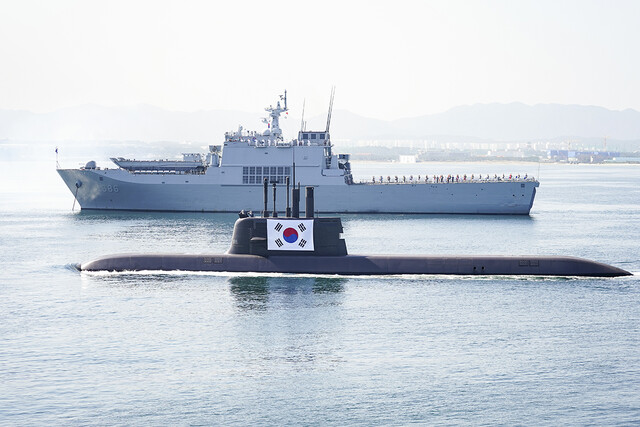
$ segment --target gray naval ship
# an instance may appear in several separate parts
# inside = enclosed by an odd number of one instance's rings
[[[82,271],[189,271],[320,274],[343,275],[399,275],[404,274],[544,276],[581,276],[604,277],[628,276],[632,274],[613,266],[580,258],[565,256],[542,256],[394,255],[348,255],[345,241],[341,236],[343,229],[340,217],[314,217],[314,187],[306,187],[305,218],[299,216],[299,187],[293,190],[293,208],[289,208],[289,179],[286,180],[287,204],[285,216],[280,218],[276,209],[276,183],[273,184],[273,214],[270,219],[267,209],[267,179],[264,183],[264,207],[262,219],[242,211],[235,224],[230,249],[224,254],[128,254],[107,256],[77,266]]]
[[[539,182],[533,178],[492,179],[479,177],[459,179],[440,177],[425,177],[405,179],[381,177],[371,182],[354,182],[348,154],[335,154],[329,130],[333,100],[332,94],[326,128],[322,131],[307,131],[302,127],[296,139],[284,140],[279,124],[281,114],[288,112],[286,90],[276,105],[264,109],[270,114],[264,121],[269,127],[263,132],[246,131],[241,127],[235,132],[226,132],[223,146],[211,145],[207,154],[185,153],[183,160],[139,160],[111,158],[118,168],[99,168],[93,160],[80,169],[57,169],[60,175],[83,210],[187,211],[196,212],[237,212],[242,209],[258,211],[262,179],[277,183],[279,194],[283,197],[285,177],[295,177],[306,186],[314,186],[321,212],[346,213],[432,213],[455,214],[512,214],[529,215]]]

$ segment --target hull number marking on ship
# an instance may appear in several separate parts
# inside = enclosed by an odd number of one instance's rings
[[[102,192],[115,192],[115,193],[119,192],[118,186],[116,185],[108,185],[104,186],[104,185],[100,187]]]

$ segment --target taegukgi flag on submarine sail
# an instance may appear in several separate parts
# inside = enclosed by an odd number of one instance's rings
[[[313,220],[291,219],[267,219],[267,250],[298,251],[314,251],[313,232]]]

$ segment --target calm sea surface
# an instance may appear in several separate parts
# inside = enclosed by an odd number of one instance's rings
[[[435,424],[639,424],[640,416],[640,167],[625,165],[543,165],[523,164],[354,164],[357,177],[370,179],[372,175],[516,173],[540,176],[541,185],[530,217],[426,215],[345,215],[343,219],[349,253],[551,254],[579,256],[609,263],[636,273],[633,277],[610,279],[416,276],[347,278],[280,275],[147,274],[79,273],[72,265],[106,254],[124,252],[225,252],[236,214],[91,213],[72,211],[73,198],[49,163],[0,162],[0,423],[4,425],[45,424],[97,425],[326,424],[340,425]]]

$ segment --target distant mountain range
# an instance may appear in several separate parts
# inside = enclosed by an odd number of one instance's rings
[[[332,116],[331,131],[334,140],[380,140],[456,138],[461,140],[520,141],[555,139],[604,139],[623,141],[640,141],[640,112],[631,109],[616,111],[594,106],[543,104],[531,106],[520,103],[505,104],[479,104],[454,108],[442,113],[389,121],[367,118],[342,110],[335,110]],[[8,141],[146,141],[185,141],[216,145],[221,142],[225,131],[236,130],[239,124],[250,130],[262,130],[265,126],[259,119],[266,114],[216,110],[192,112],[174,112],[146,105],[120,108],[85,105],[42,114],[26,111],[0,110],[0,143]],[[300,126],[300,118],[291,118],[281,121],[285,136],[294,138]],[[313,117],[308,122],[308,128],[324,128],[326,117]]]
[[[520,103],[509,104],[480,104],[456,107],[443,113],[422,116],[391,121],[383,121],[364,118],[344,111],[334,114],[332,136],[365,139],[414,139],[446,137],[455,137],[496,141],[518,141],[556,139],[582,139],[607,138],[611,140],[640,141],[640,112],[631,109],[616,111],[594,106],[543,104],[531,106]]]

